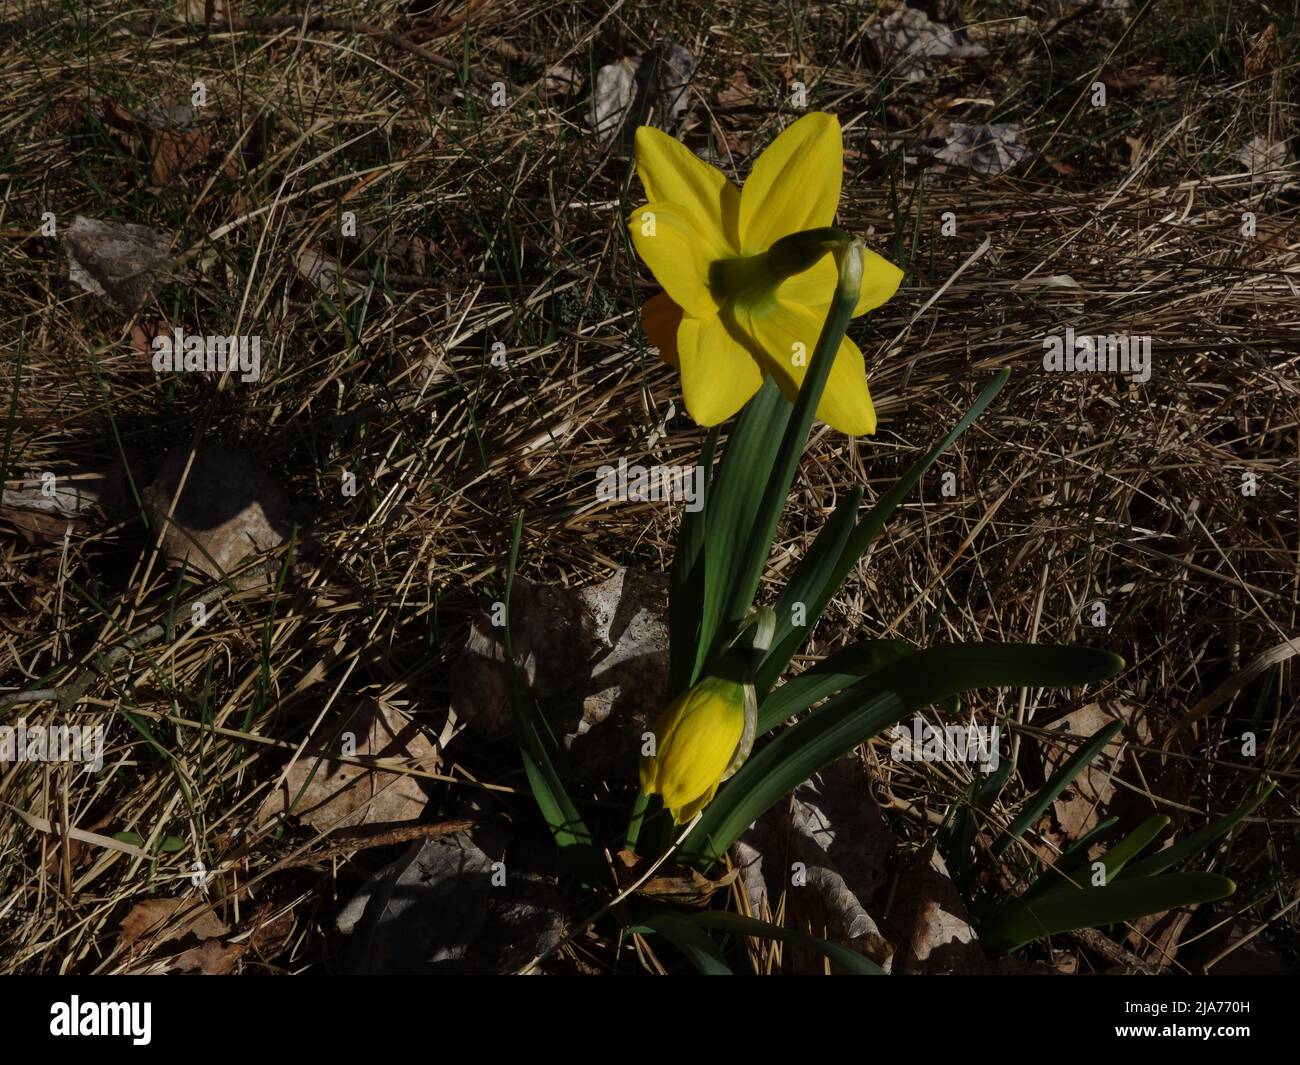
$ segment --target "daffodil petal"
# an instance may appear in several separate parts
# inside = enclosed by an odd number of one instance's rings
[[[697,228],[728,255],[739,254],[738,232],[741,192],[717,169],[711,166],[674,138],[652,127],[642,126],[636,130],[635,145],[637,170],[650,200],[675,203],[684,208],[695,221]]]
[[[843,164],[841,131],[837,117],[826,113],[814,112],[802,117],[781,133],[759,157],[743,187],[740,204],[740,237],[742,249],[747,255],[764,251],[779,238],[799,231],[832,225],[840,196]]]
[[[668,807],[676,824],[685,824],[690,821],[706,806],[713,800],[719,785],[715,784],[703,794],[697,798],[680,806]]]
[[[707,318],[683,317],[677,333],[677,351],[681,369],[683,397],[689,414],[700,426],[711,427],[731,417],[758,391],[762,383],[762,371],[748,350],[733,338],[718,315]]]
[[[665,292],[652,297],[643,305],[641,313],[641,324],[643,332],[665,362],[676,368],[680,368],[677,346],[677,333],[683,317],[682,309]]]
[[[794,403],[810,363],[824,320],[806,308],[771,299],[758,308],[742,308],[766,370],[774,377],[788,399]],[[817,417],[839,431],[851,435],[872,434],[876,427],[876,416],[868,390],[863,355],[854,342],[845,336],[838,350],[816,412]]]
[[[655,201],[634,211],[629,219],[628,225],[636,250],[673,301],[687,313],[699,317],[714,315],[719,307],[710,290],[709,277],[710,264],[722,255],[696,228],[691,214],[678,204]]]
[[[827,254],[809,270],[784,280],[777,290],[778,297],[787,303],[801,305],[824,317],[836,290],[838,282],[838,272],[833,255]],[[901,269],[870,250],[864,250],[863,274],[859,297],[852,316],[857,317],[882,305],[896,293],[903,276]]]

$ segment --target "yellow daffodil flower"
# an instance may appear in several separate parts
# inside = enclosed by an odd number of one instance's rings
[[[641,326],[662,357],[680,370],[686,408],[698,424],[712,427],[736,413],[771,375],[791,402],[797,395],[836,288],[837,272],[833,256],[769,254],[780,239],[832,226],[842,181],[842,139],[838,120],[831,114],[810,113],[788,126],[758,158],[742,190],[676,140],[648,126],[636,132],[636,165],[650,202],[634,211],[628,223],[635,247],[665,291],[644,304]],[[874,432],[876,424],[861,351],[847,336],[840,344],[816,416],[840,431],[853,435]],[[894,265],[867,251],[855,317],[881,305],[896,292],[903,273]]]
[[[752,742],[752,733],[748,745],[741,744],[746,732],[745,685],[720,677],[708,677],[672,701],[653,726],[654,755],[643,757],[640,764],[640,783],[645,794],[659,794],[678,825],[689,821],[712,800],[720,783],[739,765]]]

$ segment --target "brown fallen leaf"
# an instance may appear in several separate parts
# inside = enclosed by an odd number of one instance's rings
[[[740,873],[738,866],[722,872],[716,878],[709,878],[693,868],[678,867],[670,869],[667,873],[654,876],[637,890],[638,894],[661,901],[698,909],[706,907],[716,892],[730,886]]]
[[[28,543],[59,542],[69,533],[79,535],[92,528],[103,512],[113,488],[107,475],[86,473],[65,476],[55,479],[49,491],[38,481],[12,482],[19,486],[0,492],[0,519],[16,527]]]
[[[989,971],[988,963],[971,925],[963,901],[932,841],[919,852],[899,879],[895,898],[901,901],[888,926],[899,946],[896,971],[903,975],[926,974],[981,974]]]
[[[117,947],[119,951],[128,949],[147,936],[149,940],[148,946],[153,947],[191,935],[204,939],[226,935],[230,931],[207,902],[198,898],[157,898],[142,901],[134,905],[119,925]]]
[[[1163,70],[1163,60],[1158,57],[1151,57],[1121,68],[1107,68],[1100,73],[1099,79],[1109,91],[1118,93],[1139,92],[1145,94],[1169,91],[1176,86],[1177,79]]]
[[[225,21],[233,16],[235,9],[230,0],[177,0],[172,13],[178,21],[200,25],[204,25],[209,2],[211,5],[211,16],[214,21]]]
[[[204,975],[230,975],[238,961],[248,948],[247,942],[227,943],[217,939],[209,939],[177,955],[167,967],[167,971],[179,973],[200,973]]]
[[[204,160],[211,147],[211,139],[197,128],[197,119],[194,109],[188,106],[163,104],[146,114],[132,112],[111,98],[105,97],[102,102],[102,118],[105,124],[117,132],[118,138],[127,150],[149,161],[152,181],[157,185],[168,185]]]
[[[266,798],[258,814],[261,821],[289,813],[321,832],[344,826],[415,821],[422,813],[429,800],[415,777],[341,761],[320,760],[314,755],[304,754],[296,760],[277,789]],[[374,758],[412,762],[419,768],[431,771],[437,768],[440,755],[418,726],[406,713],[381,703],[368,708],[359,708],[344,724],[343,735],[350,734],[356,742],[352,754],[359,759]]]
[[[1077,839],[1109,811],[1117,790],[1112,778],[1120,770],[1119,759],[1127,743],[1135,738],[1144,744],[1150,740],[1150,732],[1145,720],[1128,704],[1118,702],[1108,704],[1090,703],[1058,720],[1050,726],[1051,730],[1083,739],[1093,735],[1118,716],[1126,722],[1126,727],[1086,766],[1052,805],[1058,825],[1070,840]],[[1049,776],[1059,768],[1078,747],[1074,744],[1046,744],[1043,757],[1045,774]]]
[[[1254,39],[1244,62],[1244,72],[1247,79],[1253,79],[1272,72],[1278,60],[1277,31],[1276,23],[1272,22]]]
[[[366,289],[347,278],[345,270],[337,260],[313,249],[307,247],[295,258],[295,264],[300,276],[327,296],[338,297],[340,290],[344,299],[352,299],[362,295]]]

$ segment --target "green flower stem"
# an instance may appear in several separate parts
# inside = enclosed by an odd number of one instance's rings
[[[649,803],[649,796],[644,790],[639,788],[632,809],[628,827],[626,831],[623,849],[635,853],[641,829]]]

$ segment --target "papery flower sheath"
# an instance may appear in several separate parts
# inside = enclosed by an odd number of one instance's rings
[[[786,128],[758,158],[742,190],[676,140],[648,126],[636,132],[636,164],[650,202],[632,212],[629,225],[635,247],[665,291],[649,300],[642,309],[642,327],[663,358],[680,370],[685,406],[698,425],[713,426],[735,414],[761,386],[764,375],[771,375],[791,402],[796,397],[836,288],[837,268],[831,254],[769,254],[780,239],[832,226],[841,193],[842,141],[838,120],[831,114],[810,113]],[[840,344],[816,415],[837,430],[854,435],[874,432],[876,423],[861,351],[847,336]],[[881,305],[896,292],[903,272],[880,256],[867,250],[855,317]]]

